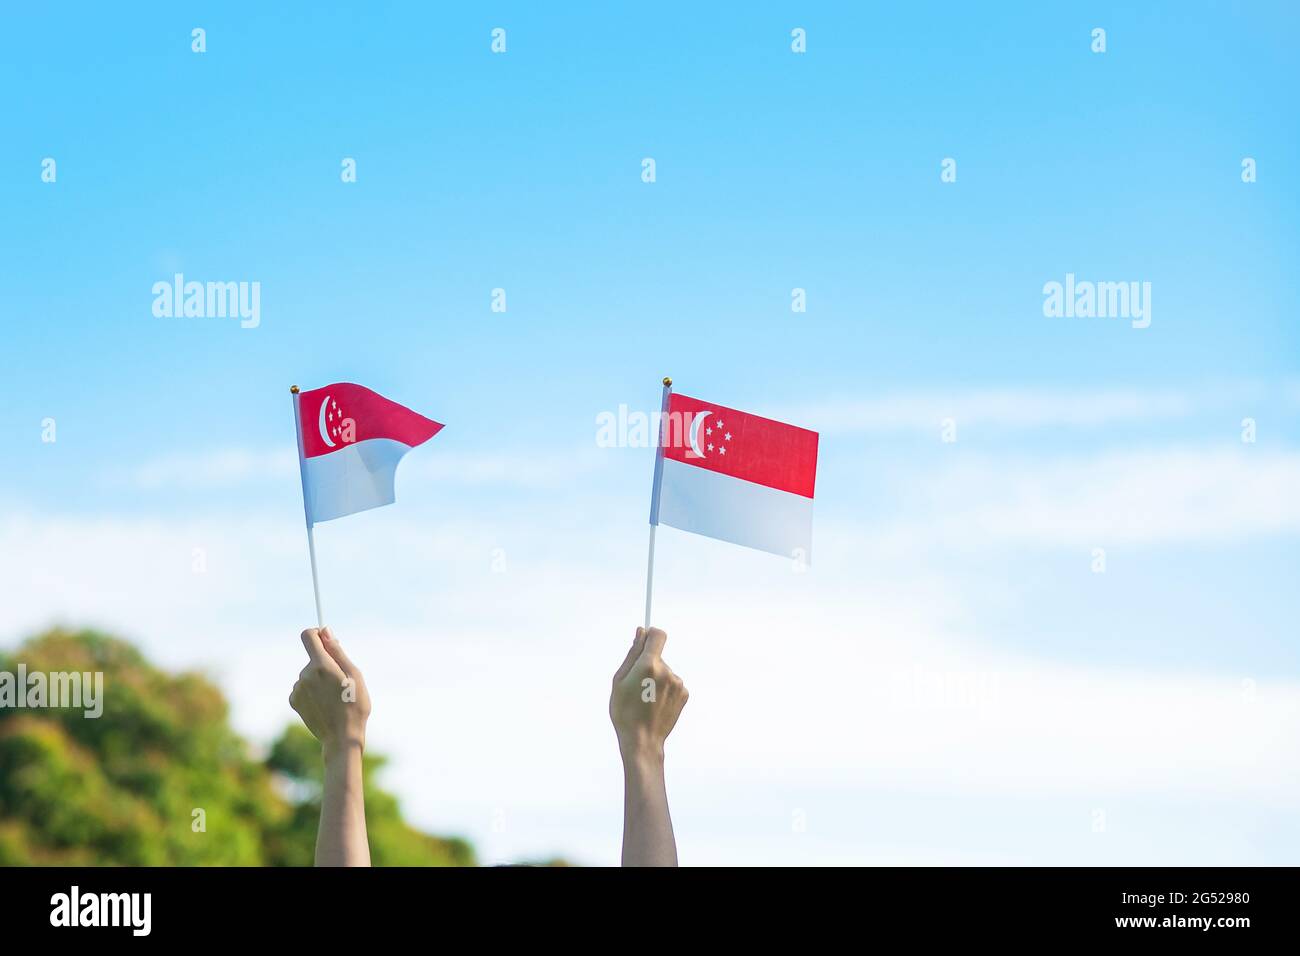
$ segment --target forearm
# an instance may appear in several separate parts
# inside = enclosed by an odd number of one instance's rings
[[[362,766],[362,749],[359,743],[324,748],[325,775],[315,859],[316,866],[370,866],[370,859],[365,819]]]
[[[628,752],[623,753],[625,797],[622,866],[678,866],[677,854],[667,797],[662,753]]]

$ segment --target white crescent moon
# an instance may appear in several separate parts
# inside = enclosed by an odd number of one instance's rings
[[[320,407],[319,418],[319,432],[326,445],[331,448],[335,447],[335,443],[330,439],[327,428],[326,421],[326,412],[331,398],[327,395],[324,401]]]
[[[713,411],[709,410],[698,414],[692,422],[689,433],[689,443],[692,450],[697,457],[706,457],[699,445],[699,432],[701,424],[706,421]]]

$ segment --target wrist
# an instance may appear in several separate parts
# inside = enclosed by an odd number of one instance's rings
[[[663,741],[637,738],[628,739],[620,738],[619,743],[623,763],[626,772],[661,772],[664,764],[664,754]]]
[[[354,756],[359,758],[364,750],[364,741],[354,736],[322,742],[322,753],[325,763],[331,763],[346,760]]]

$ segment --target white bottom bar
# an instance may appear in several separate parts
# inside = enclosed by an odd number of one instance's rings
[[[725,475],[670,459],[664,459],[658,522],[677,528],[810,563],[813,499]]]
[[[393,503],[395,499],[394,481],[396,465],[411,447],[395,440],[378,438],[361,441],[325,455],[305,459],[305,464],[310,522],[317,523]]]

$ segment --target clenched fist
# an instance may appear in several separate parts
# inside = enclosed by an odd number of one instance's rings
[[[328,628],[320,629],[312,628],[302,632],[301,639],[310,659],[293,687],[289,702],[318,740],[327,754],[355,745],[364,750],[366,725],[371,709],[370,698],[361,672],[349,659]]]
[[[623,663],[614,676],[609,711],[625,761],[631,758],[649,758],[662,760],[664,741],[673,729],[689,696],[681,679],[670,669],[661,656],[667,637],[663,630],[638,628],[633,642]]]

